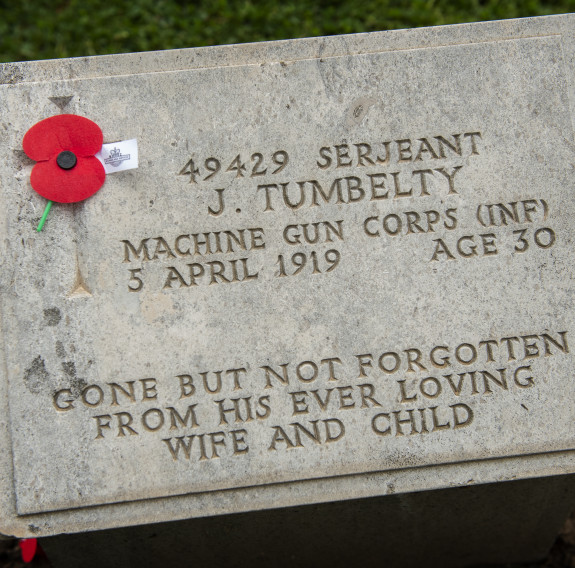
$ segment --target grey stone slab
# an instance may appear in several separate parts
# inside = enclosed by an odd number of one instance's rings
[[[573,15],[556,17],[219,48],[0,65],[0,147],[5,158],[0,164],[2,421],[1,502],[4,533],[46,535],[285,506],[574,472],[572,346],[574,332],[572,264],[573,232]],[[140,168],[108,176],[103,188],[88,200],[75,205],[54,204],[43,232],[34,230],[46,202],[30,188],[31,161],[22,153],[22,137],[34,123],[61,112],[83,115],[101,125],[105,142],[138,139]]]

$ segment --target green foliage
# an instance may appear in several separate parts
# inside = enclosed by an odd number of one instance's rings
[[[198,0],[192,3],[181,0],[136,0],[131,4],[127,2],[87,0],[0,0],[0,61],[12,61],[166,49],[361,32],[562,13],[575,11],[575,0],[556,0],[548,2],[537,0],[377,0]]]

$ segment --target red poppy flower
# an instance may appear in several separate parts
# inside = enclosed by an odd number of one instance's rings
[[[30,158],[38,162],[33,168],[30,179],[33,189],[48,200],[63,203],[77,202],[88,198],[100,189],[105,179],[105,171],[100,161],[93,156],[102,148],[103,134],[98,125],[84,117],[64,114],[51,117],[37,123],[28,130],[23,139],[23,149]]]

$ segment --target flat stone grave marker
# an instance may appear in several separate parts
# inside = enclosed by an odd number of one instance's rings
[[[177,51],[0,65],[1,333],[1,530],[7,534],[48,535],[292,505],[574,472],[575,388],[572,369],[575,340],[573,246],[575,170],[573,130],[575,30],[573,16]],[[47,201],[30,188],[33,163],[22,150],[23,135],[38,121],[59,114],[81,115],[97,123],[106,143],[137,139],[140,167],[106,176],[102,189],[83,202],[53,205],[42,232],[35,230]]]

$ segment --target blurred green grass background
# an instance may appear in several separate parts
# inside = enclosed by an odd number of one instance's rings
[[[110,0],[105,2],[93,0],[0,0],[0,62],[167,49],[362,32],[574,12],[575,0],[542,2],[537,0],[412,0],[408,1],[372,0],[264,0],[260,1],[238,0],[199,0],[191,3],[179,0],[136,0],[132,3]]]

